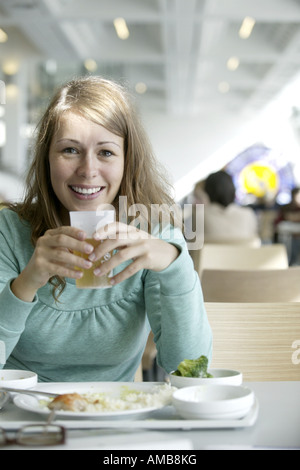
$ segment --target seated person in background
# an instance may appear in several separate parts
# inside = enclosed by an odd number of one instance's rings
[[[205,191],[209,198],[210,203],[205,205],[204,216],[204,237],[205,243],[227,243],[231,242],[244,243],[258,238],[258,224],[256,216],[253,210],[249,208],[240,206],[235,203],[235,187],[230,175],[223,171],[218,172],[210,175],[207,179],[204,187]]]
[[[279,237],[278,226],[281,222],[288,222],[292,224],[300,224],[300,188],[296,186],[291,192],[291,202],[281,207],[276,220],[274,224],[274,240],[277,241]],[[300,231],[293,229],[290,234],[290,239],[287,244],[289,255],[289,266],[299,266],[300,242]]]
[[[292,199],[290,203],[281,207],[279,215],[277,220],[276,223],[278,223],[282,221],[287,221],[291,222],[300,223],[300,188],[297,187],[292,190],[291,195],[291,199]]]

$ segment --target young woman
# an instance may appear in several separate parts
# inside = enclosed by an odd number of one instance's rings
[[[145,208],[145,221],[154,207],[170,208],[173,203],[139,119],[123,87],[100,77],[89,77],[71,81],[60,89],[54,97],[40,123],[35,154],[27,179],[27,192],[23,202],[0,210],[0,340],[5,347],[7,359],[4,368],[34,370],[42,381],[132,381],[140,363],[149,333],[152,328],[157,349],[158,364],[168,372],[175,369],[183,359],[211,355],[212,337],[203,302],[202,292],[182,235],[175,222],[154,233],[152,224],[147,221],[142,230],[121,215],[119,200],[126,201],[125,214],[137,204]],[[70,226],[69,211],[92,211],[107,204],[115,206],[116,222],[98,231],[93,237],[102,241],[96,249],[86,240],[87,235],[78,228]],[[83,273],[77,268],[88,269],[108,251],[115,254],[94,273],[101,277],[113,269],[112,288],[95,290],[76,288],[75,282]],[[74,255],[74,252],[85,253],[89,259]]]

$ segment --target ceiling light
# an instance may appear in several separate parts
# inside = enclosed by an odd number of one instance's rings
[[[230,90],[230,86],[228,82],[227,82],[224,81],[219,83],[218,88],[220,93],[225,94],[229,92]]]
[[[19,63],[15,60],[11,59],[13,60],[8,60],[3,63],[2,69],[5,75],[14,75],[18,72],[19,68]]]
[[[236,71],[238,68],[240,64],[240,61],[238,57],[230,57],[227,63],[227,68],[231,71]]]
[[[124,18],[116,18],[114,21],[114,26],[117,34],[120,39],[124,40],[128,39],[129,35],[130,35],[126,22]]]
[[[11,83],[6,86],[6,97],[9,99],[13,100],[18,96],[19,90],[18,86],[14,84]]]
[[[8,36],[6,32],[2,29],[0,27],[0,43],[4,43],[7,42],[8,38]]]
[[[146,93],[147,89],[147,85],[145,83],[141,82],[140,82],[136,84],[135,89],[138,94],[142,94]]]
[[[251,35],[256,22],[254,18],[250,17],[246,17],[243,22],[239,32],[239,36],[243,39],[248,39]]]
[[[45,68],[46,72],[50,75],[55,75],[57,72],[57,62],[55,60],[49,59],[45,62]]]
[[[93,59],[86,59],[84,63],[85,68],[90,72],[94,72],[96,71],[98,67],[97,62]]]

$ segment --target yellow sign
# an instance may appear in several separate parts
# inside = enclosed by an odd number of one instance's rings
[[[258,198],[262,198],[266,196],[274,196],[277,194],[279,187],[279,178],[276,172],[276,170],[269,166],[264,163],[255,162],[246,166],[242,171],[240,175],[241,180],[241,184],[244,189],[247,193],[255,195]]]

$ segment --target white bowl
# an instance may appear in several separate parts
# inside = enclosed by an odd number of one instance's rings
[[[213,376],[213,378],[204,378],[184,377],[173,375],[172,373],[168,375],[171,385],[178,388],[189,387],[199,385],[241,385],[243,381],[243,377],[242,373],[233,370],[219,369],[211,369],[207,372]]]
[[[186,419],[220,420],[229,419],[240,419],[246,416],[250,411],[254,404],[255,398],[253,391],[246,387],[241,386],[223,385],[201,385],[199,386],[184,388],[175,391],[173,395],[173,404],[180,416]]]
[[[8,370],[0,370],[0,388],[2,387],[24,389],[28,389],[32,388],[37,385],[38,377],[34,372],[22,370]]]

